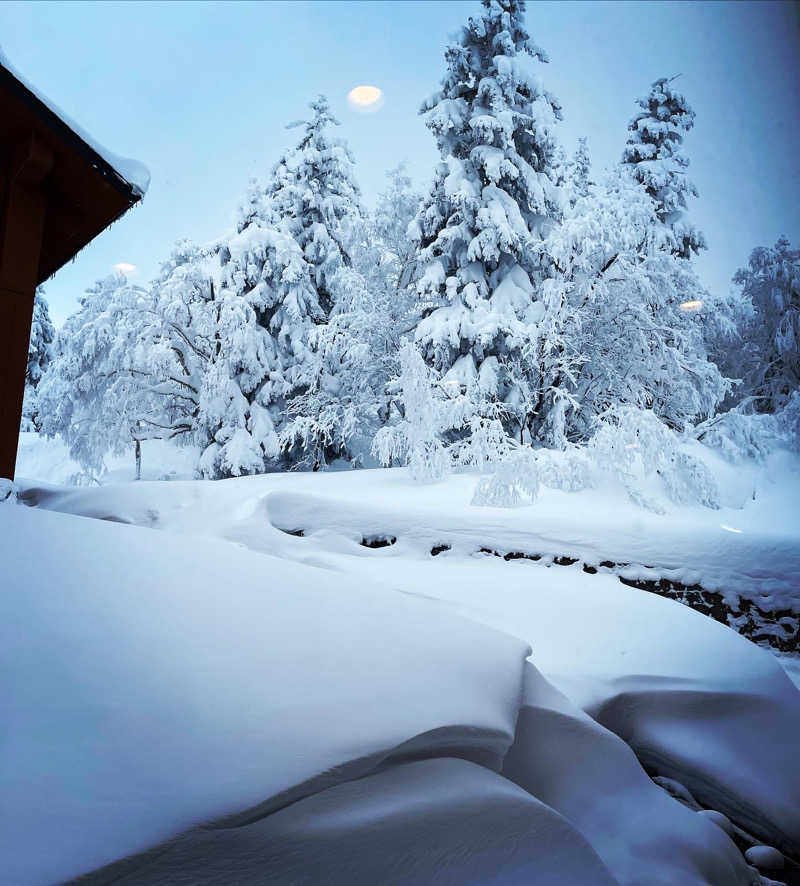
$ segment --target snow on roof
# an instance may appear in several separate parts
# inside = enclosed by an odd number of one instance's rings
[[[146,193],[150,182],[150,173],[146,166],[139,161],[119,156],[110,151],[97,141],[65,113],[42,92],[16,70],[0,46],[0,65],[4,68],[70,129],[96,154],[109,165],[118,176],[130,185],[135,194],[141,199]]]

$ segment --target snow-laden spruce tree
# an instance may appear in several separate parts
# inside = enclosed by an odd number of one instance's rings
[[[421,106],[429,129],[435,136],[441,157],[432,187],[411,230],[418,245],[418,294],[421,317],[415,339],[427,363],[448,382],[468,390],[476,413],[501,420],[509,434],[519,436],[532,420],[540,374],[536,348],[526,348],[545,309],[538,297],[539,284],[552,272],[552,261],[543,249],[544,239],[561,217],[564,196],[556,183],[556,143],[553,128],[561,116],[559,103],[542,87],[533,65],[548,60],[543,50],[531,42],[523,23],[523,0],[484,0],[482,15],[470,19],[457,42],[446,48],[446,72],[439,91]],[[468,433],[468,426],[454,430],[455,435]]]
[[[587,137],[581,137],[578,141],[578,145],[569,166],[569,181],[571,202],[588,196],[591,188],[594,184],[591,177],[591,160],[589,155]]]
[[[638,99],[639,110],[629,124],[629,136],[621,160],[631,171],[636,180],[641,183],[656,203],[658,219],[670,229],[674,242],[670,245],[673,252],[683,258],[690,258],[692,254],[706,247],[705,238],[687,219],[688,198],[697,196],[697,189],[687,176],[689,161],[682,149],[684,136],[694,126],[695,114],[683,95],[676,91],[672,84],[675,78],[660,78],[653,83],[647,96]]]
[[[21,431],[36,431],[40,428],[37,388],[52,359],[53,344],[55,336],[55,329],[49,315],[48,305],[41,287],[36,290],[35,296],[26,372]]]
[[[351,262],[346,245],[352,226],[361,215],[360,193],[354,177],[354,160],[346,142],[331,135],[328,127],[341,125],[332,114],[326,97],[321,95],[309,105],[313,113],[310,119],[290,124],[288,128],[302,128],[302,134],[296,146],[281,158],[274,168],[265,196],[274,223],[297,242],[306,261],[312,269],[312,277],[322,315],[327,318],[335,301],[332,279],[342,265],[350,266]]]
[[[210,358],[201,382],[198,412],[198,426],[206,444],[200,462],[201,475],[212,478],[261,472],[280,455],[276,426],[285,407],[286,399],[297,387],[309,355],[308,336],[315,322],[321,322],[323,315],[301,249],[291,236],[273,226],[263,214],[240,218],[239,230],[219,248],[218,284],[210,291]]]
[[[42,433],[51,436],[60,434],[69,446],[72,457],[88,471],[95,473],[103,471],[103,459],[109,453],[120,454],[133,446],[138,454],[140,441],[149,437],[151,423],[165,424],[163,400],[152,391],[148,370],[142,361],[143,320],[154,308],[152,296],[146,289],[129,283],[123,275],[113,275],[95,284],[81,297],[79,310],[67,319],[57,335],[53,360],[37,389]]]
[[[345,144],[329,135],[328,126],[336,123],[323,96],[312,103],[312,119],[291,125],[304,127],[299,143],[277,163],[265,188],[252,185],[238,218],[236,233],[219,248],[221,271],[214,297],[216,343],[202,393],[199,416],[209,442],[200,461],[203,475],[217,477],[259,472],[282,462],[280,435],[285,418],[294,418],[288,404],[311,388],[316,372],[312,340],[315,327],[327,322],[336,300],[336,275],[351,264],[345,245],[351,221],[359,216],[358,191],[352,176],[352,158]],[[289,457],[300,459],[307,455],[290,434]]]

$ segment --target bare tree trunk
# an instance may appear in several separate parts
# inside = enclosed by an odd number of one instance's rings
[[[135,441],[135,452],[136,474],[135,479],[140,481],[141,477],[141,442],[138,438]]]

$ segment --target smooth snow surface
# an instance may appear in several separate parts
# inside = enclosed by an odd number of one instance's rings
[[[226,886],[231,883],[308,884],[425,884],[496,884],[502,886],[562,886],[566,883],[588,886],[613,886],[616,882],[583,837],[560,815],[494,772],[463,760],[441,758],[403,764],[320,792],[246,826],[219,830],[196,829],[171,845],[165,855],[160,855],[116,882],[129,886],[151,886],[171,882]],[[108,870],[109,879],[124,867]]]
[[[5,68],[58,117],[88,146],[108,163],[124,181],[131,185],[139,197],[143,197],[147,192],[150,182],[150,172],[144,164],[136,160],[119,156],[110,151],[98,142],[68,116],[43,93],[32,84],[14,68],[0,46],[0,64]]]
[[[106,864],[210,819],[224,819],[226,831],[191,831],[161,861],[194,865],[222,884],[233,858],[256,864],[247,847],[262,834],[277,868],[291,864],[281,840],[310,839],[318,852],[301,861],[310,878],[341,836],[341,882],[353,882],[347,865],[375,863],[362,843],[372,833],[397,851],[397,883],[421,881],[405,851],[405,823],[424,807],[454,840],[438,857],[419,836],[420,859],[442,868],[442,882],[473,882],[454,859],[465,843],[475,846],[474,870],[481,883],[507,827],[561,829],[548,848],[584,872],[563,882],[637,884],[746,884],[752,873],[718,824],[683,807],[649,780],[631,751],[660,774],[685,784],[698,800],[791,855],[800,848],[800,773],[796,765],[800,696],[772,654],[683,605],[621,584],[612,573],[586,574],[580,565],[610,558],[739,586],[743,569],[759,587],[789,600],[800,535],[788,501],[795,490],[759,474],[755,502],[714,512],[693,507],[663,518],[635,508],[608,490],[571,494],[545,489],[534,505],[512,510],[470,507],[475,474],[419,486],[402,470],[270,475],[215,482],[139,482],[78,489],[19,480],[20,505],[0,505],[0,555],[4,585],[1,649],[3,708],[12,711],[0,791],[11,799],[1,859],[13,882],[44,883]],[[487,842],[475,841],[468,814],[447,799],[459,782],[468,798],[484,791],[496,820],[481,819]],[[153,858],[132,862],[131,882],[156,882],[164,873]],[[525,876],[528,847],[519,845],[497,883]],[[542,554],[539,562],[501,559],[479,549]],[[554,565],[554,555],[580,558],[573,566]],[[427,759],[403,770],[392,768],[408,759]],[[734,524],[742,534],[723,532],[718,523]],[[302,809],[316,825],[303,832]],[[444,754],[469,762],[435,763]],[[391,768],[369,776],[387,757]]]
[[[406,596],[356,587],[351,579],[235,549],[226,543],[169,537],[144,530],[4,505],[0,514],[0,560],[3,564],[0,664],[4,738],[1,759],[3,810],[0,857],[4,883],[49,883],[141,849],[192,824],[305,794],[309,780],[335,781],[362,774],[404,744],[420,754],[430,747],[496,766],[512,741],[526,644],[469,621],[452,618]],[[19,557],[35,537],[48,540],[36,556]]]

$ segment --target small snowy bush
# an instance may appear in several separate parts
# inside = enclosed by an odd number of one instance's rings
[[[653,411],[623,407],[610,410],[606,413],[589,445],[589,450],[601,471],[618,480],[636,504],[661,514],[665,510],[646,490],[654,476],[659,476],[668,499],[679,504],[695,503],[714,508],[719,508],[719,489],[709,469],[696,457],[679,449],[681,438],[659,420]]]
[[[575,492],[594,487],[591,462],[582,449],[575,448],[562,451],[543,449],[536,451],[536,465],[541,484],[547,487],[568,492]]]
[[[533,504],[538,495],[540,485],[535,456],[531,450],[519,449],[506,458],[492,475],[480,478],[470,503],[475,506],[511,508]]]
[[[675,452],[669,465],[660,473],[669,499],[679,504],[690,504],[697,503],[712,509],[719,509],[719,488],[709,468],[697,458],[685,452]]]
[[[704,422],[695,429],[695,436],[704,444],[717,451],[729,461],[736,463],[749,459],[761,461],[777,448],[784,447],[795,451],[800,449],[800,392],[794,392],[784,408],[775,414],[745,412],[747,403]]]
[[[399,460],[409,466],[412,477],[419,483],[439,479],[446,475],[450,467],[450,457],[439,436],[443,423],[443,411],[446,404],[438,397],[434,388],[435,377],[429,371],[415,346],[409,343],[400,350],[401,373],[398,382],[401,405],[404,416],[403,420],[394,425],[382,427],[376,435],[372,447],[373,454],[385,467]]]
[[[469,421],[469,436],[462,441],[453,444],[452,451],[453,460],[458,466],[483,470],[507,460],[517,448],[516,442],[508,437],[500,420],[474,416]]]

